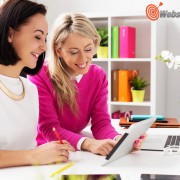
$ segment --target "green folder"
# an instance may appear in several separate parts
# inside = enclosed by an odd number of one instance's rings
[[[117,26],[112,26],[111,29],[111,58],[119,58],[119,27]]]

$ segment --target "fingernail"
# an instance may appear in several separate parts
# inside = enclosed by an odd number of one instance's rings
[[[144,139],[146,137],[143,135],[139,138]]]
[[[135,142],[136,144],[140,142],[140,140],[136,140]]]

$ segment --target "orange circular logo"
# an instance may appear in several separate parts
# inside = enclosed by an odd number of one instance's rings
[[[159,13],[160,15],[159,10],[159,8],[158,10],[159,6],[162,6],[163,4],[161,1],[158,7],[156,7],[158,6],[156,6],[153,4],[149,4],[146,8],[146,15],[150,20],[154,21],[158,19],[159,17]]]

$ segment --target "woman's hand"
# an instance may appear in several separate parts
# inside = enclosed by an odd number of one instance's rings
[[[117,142],[113,140],[109,139],[99,140],[87,138],[82,144],[81,147],[82,150],[86,150],[91,152],[95,154],[99,154],[104,156],[108,155],[110,151],[111,151]]]
[[[115,141],[117,142],[121,139],[122,135],[120,134],[116,136]]]
[[[136,150],[134,151],[139,150],[140,150],[143,142],[144,140],[147,136],[146,132],[145,134],[141,135],[139,139],[138,139],[134,142],[133,147],[134,149],[132,150]]]
[[[146,132],[145,134],[141,135],[141,137],[134,142],[133,146],[133,150],[140,150],[142,145],[142,143],[147,136]],[[121,139],[122,135],[118,135],[115,140],[117,141],[117,142]]]
[[[31,150],[30,156],[31,164],[37,165],[38,164],[49,164],[53,163],[66,162],[69,158],[69,152],[67,151],[75,151],[74,147],[71,146],[67,141],[63,141],[64,144],[60,144],[59,141],[52,141],[54,142],[50,142],[37,147],[35,149]]]
[[[107,139],[103,140],[89,139],[91,138],[84,139],[86,140],[82,143],[81,148],[82,150],[86,150],[91,152],[95,154],[99,154],[104,156],[108,155],[113,148],[120,139],[121,139],[122,135],[118,135],[115,139],[116,140]],[[147,135],[148,134],[143,134],[140,138],[135,141],[133,145],[133,150],[140,150],[142,143]]]

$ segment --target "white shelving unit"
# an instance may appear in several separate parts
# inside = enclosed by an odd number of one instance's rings
[[[109,84],[108,89],[109,93],[108,96],[109,112],[111,113],[118,110],[125,111],[132,110],[134,114],[149,114],[153,115],[157,114],[166,115],[166,96],[165,98],[166,90],[166,69],[163,63],[155,60],[155,56],[165,49],[166,45],[166,24],[165,20],[151,21],[146,17],[145,13],[129,13],[120,13],[115,15],[111,14],[84,14],[93,22],[96,27],[103,26],[107,26],[108,28],[109,43],[108,48],[108,59],[100,59],[94,58],[92,62],[104,68],[107,74]],[[145,97],[145,101],[141,103],[127,102],[115,102],[111,101],[111,71],[117,69],[139,69],[140,76],[146,79],[151,85],[146,89]],[[123,25],[130,26],[136,28],[136,58],[119,58],[115,59],[111,58],[111,26],[121,26]]]

